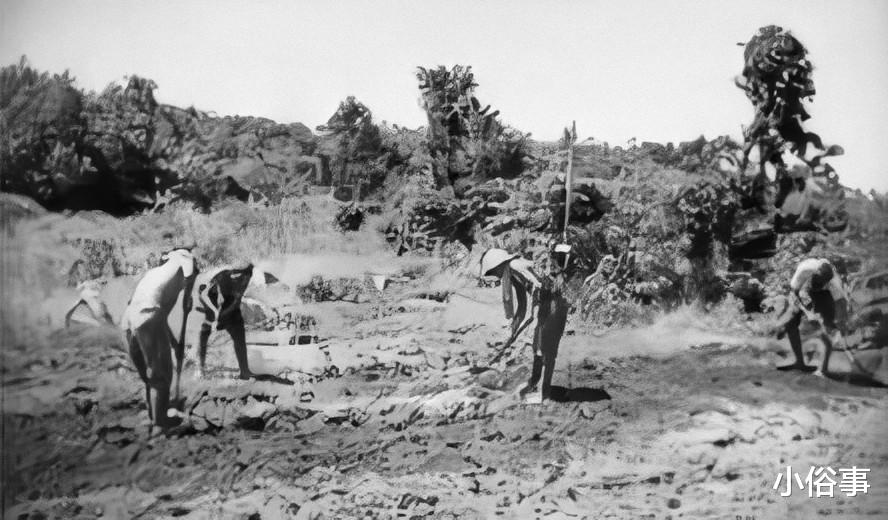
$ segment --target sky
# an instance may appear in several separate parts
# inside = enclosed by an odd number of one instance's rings
[[[0,0],[0,65],[12,64],[25,54],[33,67],[54,72],[70,71],[82,89],[98,90],[133,73],[153,79],[159,87],[155,95],[160,102],[228,115],[257,115],[285,123],[301,122],[313,129],[327,120],[345,97],[352,94],[372,110],[375,119],[414,128],[424,124],[415,75],[416,66],[472,65],[478,85],[476,97],[500,111],[504,122],[543,140],[554,140],[575,119],[580,140],[591,137],[619,146],[634,136],[638,141],[676,142],[728,134],[740,139],[741,125],[752,122],[752,106],[733,81],[743,68],[742,45],[763,25],[776,24],[790,30],[809,50],[817,90],[805,128],[820,134],[826,144],[841,144],[847,154],[830,160],[847,186],[888,191],[888,168],[880,155],[888,141],[888,0],[730,1],[711,0],[579,1],[574,0],[392,1],[263,1]]]

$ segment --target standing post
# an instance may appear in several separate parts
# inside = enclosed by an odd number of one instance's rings
[[[384,290],[386,286],[389,278],[385,275],[375,274],[371,274],[370,276],[375,286],[379,290],[378,314],[378,318],[381,319],[384,317],[383,309],[384,305]]]
[[[568,160],[567,169],[565,177],[565,188],[566,194],[564,223],[563,230],[563,243],[567,244],[567,232],[570,216],[572,188],[572,167],[573,145],[577,138],[575,121],[573,121],[571,131],[565,128],[564,133],[564,143],[567,150],[567,156]]]
[[[572,168],[573,146],[577,138],[575,121],[573,120],[571,130],[565,128],[563,140],[568,156],[567,170],[565,176],[565,209],[564,222],[562,236],[562,243],[556,246],[555,251],[564,254],[562,269],[567,269],[569,261],[570,249],[567,234],[570,217],[572,194]]]

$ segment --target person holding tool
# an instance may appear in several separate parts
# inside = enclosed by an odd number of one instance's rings
[[[498,248],[488,249],[481,258],[481,276],[495,276],[500,278],[506,319],[511,319],[511,335],[501,349],[501,353],[505,352],[525,329],[536,319],[533,343],[534,358],[530,380],[521,391],[522,395],[539,392],[529,400],[537,403],[550,397],[551,381],[560,341],[565,327],[569,306],[562,294],[566,256],[570,250],[566,245],[557,245],[552,254],[552,276],[541,276],[531,261]],[[538,386],[542,375],[542,385]]]
[[[101,324],[114,325],[113,320],[106,305],[102,300],[100,295],[102,287],[107,284],[107,280],[88,280],[77,285],[77,289],[79,293],[78,299],[65,315],[65,327],[69,328],[72,322],[87,323],[99,325]],[[76,312],[83,307],[88,314],[84,316],[83,313]]]
[[[184,335],[188,315],[192,307],[191,292],[199,270],[191,248],[178,248],[161,255],[163,264],[147,271],[138,282],[124,312],[120,324],[134,365],[145,386],[145,397],[149,417],[158,426],[164,428],[177,425],[179,421],[168,416],[170,401],[169,397],[173,374],[173,360],[170,352],[175,353],[175,395],[178,402],[181,372],[184,356]],[[168,323],[168,317],[182,294],[182,333],[177,341]],[[155,389],[155,398],[152,408],[151,388]]]
[[[241,310],[242,298],[250,283],[253,272],[253,264],[248,264],[239,268],[222,269],[215,273],[207,283],[199,285],[199,300],[202,305],[197,310],[203,313],[205,317],[200,329],[198,355],[199,359],[198,378],[203,378],[208,341],[215,324],[216,330],[226,330],[231,337],[239,369],[239,379],[248,379],[254,376],[248,365],[244,320]]]
[[[839,277],[831,263],[825,259],[817,259],[811,258],[799,263],[790,282],[791,295],[788,307],[778,325],[778,338],[788,337],[795,359],[791,364],[778,366],[778,370],[799,370],[805,372],[814,372],[818,375],[826,375],[833,346],[833,336],[837,338],[853,365],[860,367],[853,355],[849,352],[845,341],[848,316],[848,300]],[[823,360],[820,368],[808,365],[804,361],[799,327],[803,316],[813,321],[819,321],[821,328],[821,336],[826,348]]]
[[[521,394],[536,393],[529,401],[538,403],[551,397],[551,382],[559,346],[565,328],[569,306],[563,295],[571,249],[567,242],[567,232],[571,214],[570,210],[572,197],[572,166],[573,146],[577,139],[575,120],[570,129],[565,128],[562,143],[567,152],[567,166],[565,174],[565,192],[564,225],[562,232],[562,242],[549,249],[549,276],[541,276],[531,261],[498,248],[491,248],[483,254],[481,260],[481,276],[498,276],[501,280],[502,294],[506,317],[511,320],[511,335],[492,362],[495,362],[511,346],[525,328],[536,319],[533,343],[534,359],[530,378],[526,387],[521,390]],[[517,300],[517,309],[513,309],[513,300]],[[538,386],[542,375],[542,385]]]

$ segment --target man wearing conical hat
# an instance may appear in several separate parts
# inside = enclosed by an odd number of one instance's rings
[[[561,284],[563,280],[563,263],[553,261],[552,276],[543,276],[531,261],[498,248],[492,248],[485,252],[481,259],[480,276],[495,276],[500,278],[506,318],[512,320],[511,328],[512,333],[506,345],[511,344],[524,329],[536,318],[533,344],[534,358],[530,380],[521,393],[526,394],[533,392],[532,401],[539,402],[550,397],[551,381],[560,341],[566,324],[568,305],[561,293]],[[567,254],[567,249],[561,246],[554,251],[553,259]],[[542,375],[542,385],[537,387]]]

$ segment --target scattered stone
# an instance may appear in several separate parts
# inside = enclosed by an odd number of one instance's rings
[[[94,408],[98,404],[96,400],[89,398],[77,398],[73,401],[76,412],[80,415],[84,416],[88,415]]]
[[[492,442],[496,440],[501,440],[505,438],[505,436],[501,431],[497,431],[492,434],[486,436],[482,436],[481,439],[487,442]]]
[[[435,496],[431,496],[425,497],[414,495],[410,493],[406,493],[402,496],[397,508],[400,509],[406,509],[415,504],[425,504],[431,506],[437,505],[439,499]]]
[[[196,432],[204,432],[214,430],[216,429],[211,423],[204,418],[193,414],[190,418],[190,422],[192,426]]]
[[[236,420],[237,425],[244,429],[259,431],[264,430],[266,421],[278,412],[275,405],[265,401],[256,401],[251,398],[250,402],[239,410]]]
[[[299,506],[294,518],[294,520],[318,520],[323,517],[322,508],[315,502],[309,502]]]

